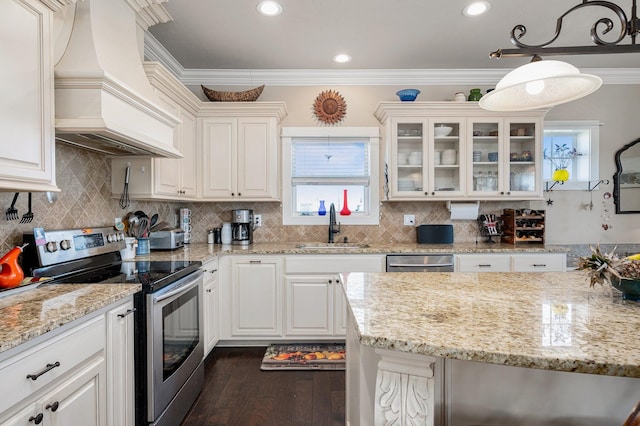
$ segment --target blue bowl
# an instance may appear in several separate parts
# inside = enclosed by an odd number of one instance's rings
[[[403,101],[413,101],[416,99],[417,95],[421,93],[419,90],[415,89],[404,89],[397,92],[396,95],[399,96],[400,100]]]

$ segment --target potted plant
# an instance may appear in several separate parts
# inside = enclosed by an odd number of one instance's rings
[[[577,264],[577,269],[582,270],[589,270],[589,274],[590,288],[598,284],[604,285],[606,283],[622,292],[624,299],[640,301],[640,255],[635,255],[623,258],[619,258],[615,253],[615,247],[610,253],[603,253],[599,246],[591,247],[592,256],[580,257]]]

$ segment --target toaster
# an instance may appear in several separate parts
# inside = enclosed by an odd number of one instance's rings
[[[150,249],[153,250],[173,250],[184,246],[184,231],[180,228],[175,228],[173,229],[168,229],[157,231],[152,231],[149,237]]]

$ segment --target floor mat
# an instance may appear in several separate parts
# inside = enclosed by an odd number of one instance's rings
[[[312,343],[310,344],[273,344],[268,347],[263,358],[261,366],[261,370],[345,370],[346,349],[344,344],[334,343]]]

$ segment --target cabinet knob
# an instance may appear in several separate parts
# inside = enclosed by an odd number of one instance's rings
[[[235,192],[234,194],[232,191],[231,196],[235,196]]]
[[[239,196],[243,195],[239,192],[238,195]]]
[[[213,269],[213,270],[208,271],[209,273],[213,274],[218,271],[216,270],[218,269]]]
[[[28,418],[29,422],[32,422],[36,424],[40,424],[43,420],[43,416],[44,417],[42,413],[40,413],[35,416],[32,416]]]
[[[211,293],[212,291],[212,289],[207,289],[206,291],[207,293]]]
[[[51,404],[47,404],[45,407],[45,409],[49,409],[53,412],[57,411],[57,410],[59,406],[59,402],[57,401],[56,401]]]
[[[332,280],[330,278],[328,281],[329,284],[332,284]]]

